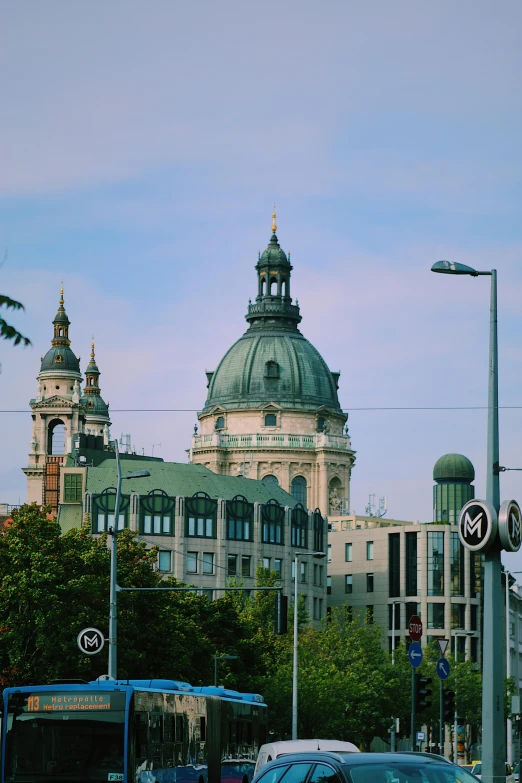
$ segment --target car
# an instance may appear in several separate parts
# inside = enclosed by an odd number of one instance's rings
[[[321,739],[302,739],[279,741],[262,745],[257,758],[254,774],[255,776],[265,764],[277,758],[282,755],[289,753],[315,751],[329,751],[345,753],[355,752],[359,752],[357,746],[350,742],[333,740]]]
[[[253,779],[253,783],[476,783],[476,778],[464,769],[450,762],[419,753],[339,753],[323,751],[311,751],[299,753],[290,753],[282,755],[264,765],[260,771]]]
[[[505,779],[506,783],[515,783],[515,779],[510,766],[506,761],[505,766]],[[481,779],[482,773],[482,761],[478,761],[473,764],[471,772],[479,779]]]

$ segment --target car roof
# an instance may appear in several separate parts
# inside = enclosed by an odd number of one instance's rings
[[[269,749],[277,755],[291,753],[321,751],[348,752],[360,752],[355,744],[347,741],[313,738],[311,739],[301,739],[277,741],[272,743],[267,743],[262,746],[260,752]]]
[[[323,761],[329,759],[348,766],[357,765],[367,762],[384,762],[388,763],[399,762],[404,762],[426,764],[445,764],[450,763],[442,757],[438,758],[434,755],[429,756],[420,753],[414,754],[406,752],[382,753],[367,752],[351,753],[342,753],[330,751],[309,751],[311,752],[286,753],[271,761],[262,768],[263,773],[269,766],[273,767],[293,761]]]

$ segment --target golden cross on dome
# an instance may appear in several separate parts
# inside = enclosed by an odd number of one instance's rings
[[[276,220],[276,206],[274,203],[274,210],[272,214],[272,232],[275,233],[277,229]]]

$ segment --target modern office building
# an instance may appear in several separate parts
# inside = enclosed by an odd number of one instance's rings
[[[480,657],[482,575],[482,558],[461,545],[456,524],[411,522],[367,516],[344,515],[330,518],[328,546],[328,606],[349,604],[355,612],[367,613],[386,630],[391,650],[393,618],[395,612],[395,645],[406,639],[409,619],[415,613],[423,620],[423,646],[442,637],[451,640],[451,647],[478,661]],[[435,487],[435,518],[444,513],[450,518],[458,520],[459,506],[465,493],[473,495],[473,488],[468,481],[464,494],[455,491],[464,473],[456,465],[464,465],[467,471],[464,478],[474,477],[473,465],[462,455],[447,455],[436,462],[434,471]],[[444,507],[439,508],[439,497]],[[442,485],[444,492],[437,492]]]

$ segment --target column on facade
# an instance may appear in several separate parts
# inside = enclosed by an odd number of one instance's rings
[[[178,543],[173,554],[173,574],[177,581],[184,581],[184,557],[185,545],[184,504],[184,497],[178,495],[175,499],[175,508],[174,529]]]
[[[291,494],[290,477],[290,460],[281,461],[281,487],[289,493]]]
[[[321,460],[318,464],[319,472],[317,505],[321,510],[323,514],[328,514],[329,510],[328,483],[328,479],[327,466],[325,462]]]

